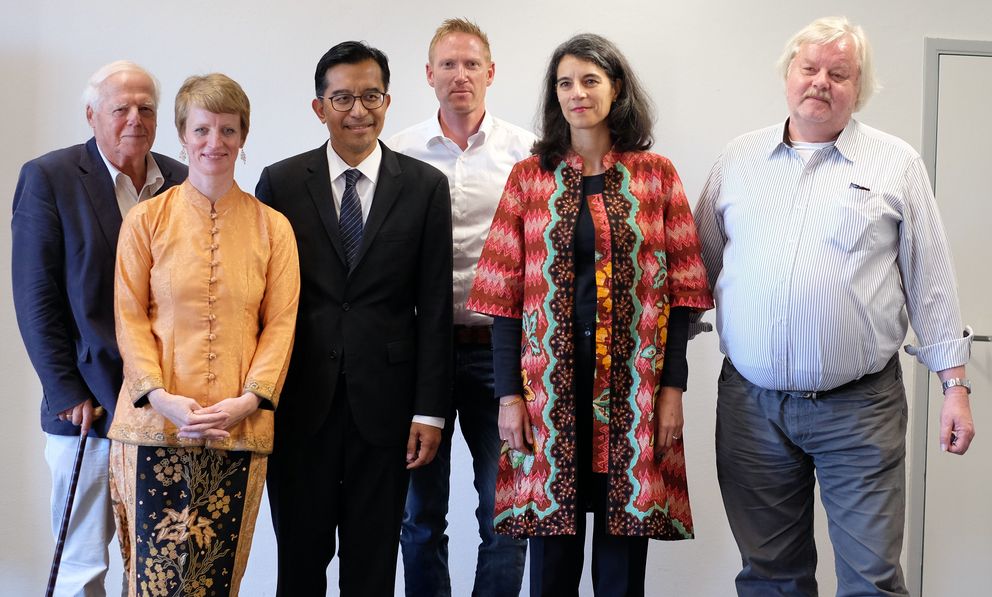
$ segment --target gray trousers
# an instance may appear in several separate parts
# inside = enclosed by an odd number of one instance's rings
[[[764,389],[749,383],[726,359],[719,379],[716,433],[717,473],[727,516],[742,557],[743,568],[736,578],[736,590],[741,597],[817,596],[815,573],[817,559],[813,533],[814,482],[818,482],[835,556],[839,597],[908,595],[899,560],[902,546],[905,504],[905,439],[907,423],[907,404],[897,355],[882,370],[830,391],[813,396]]]

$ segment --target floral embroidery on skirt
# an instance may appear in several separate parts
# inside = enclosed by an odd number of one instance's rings
[[[256,501],[252,467],[259,459],[250,452],[232,452],[199,447],[180,448],[166,447],[127,446],[127,455],[134,454],[132,474],[113,482],[133,485],[117,493],[133,495],[133,515],[130,505],[117,504],[119,522],[125,522],[130,545],[124,561],[136,595],[171,597],[205,597],[236,594],[247,553],[238,553],[239,547],[248,552],[257,505],[245,502]],[[252,519],[247,521],[247,537],[241,537],[243,520],[246,516]]]

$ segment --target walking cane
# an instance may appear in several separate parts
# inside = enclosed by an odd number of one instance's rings
[[[81,428],[68,492],[64,508],[46,591],[46,597],[53,597],[65,542],[67,535],[71,511],[78,482],[87,439],[88,433],[83,433]],[[104,412],[102,407],[98,407],[94,409],[93,418],[94,422]]]

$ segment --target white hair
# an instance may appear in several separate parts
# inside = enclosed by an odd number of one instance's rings
[[[778,68],[783,78],[787,78],[790,65],[802,46],[808,44],[820,45],[832,43],[846,36],[850,37],[853,42],[859,66],[858,87],[858,94],[854,109],[857,111],[864,107],[871,95],[882,88],[876,78],[872,58],[872,49],[862,28],[853,24],[845,17],[823,17],[814,21],[795,34],[788,42],[778,62]]]
[[[159,81],[148,71],[136,63],[125,60],[119,60],[102,66],[90,77],[82,95],[82,101],[86,107],[97,108],[102,99],[100,88],[103,82],[111,76],[124,72],[135,72],[147,76],[153,85],[153,101],[156,108],[158,106],[160,93]]]

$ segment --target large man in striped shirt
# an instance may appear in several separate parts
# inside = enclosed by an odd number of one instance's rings
[[[950,255],[923,164],[909,144],[851,119],[876,88],[869,46],[862,30],[842,18],[824,18],[809,24],[790,41],[780,62],[790,115],[786,122],[732,140],[716,163],[695,212],[704,256],[717,304],[717,325],[725,361],[719,382],[716,445],[718,475],[730,524],[742,554],[743,568],[735,580],[739,596],[816,595],[813,519],[814,474],[819,483],[837,563],[839,594],[908,595],[899,562],[904,524],[907,405],[897,353],[911,322],[920,344],[907,350],[941,377],[945,395],[940,424],[941,449],[963,455],[974,436],[965,369],[970,353],[971,329],[962,330]]]

